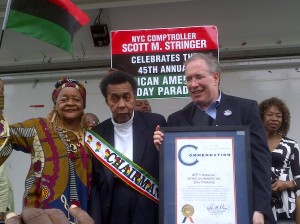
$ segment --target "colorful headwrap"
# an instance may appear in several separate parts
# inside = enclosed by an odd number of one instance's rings
[[[86,105],[86,90],[84,86],[79,82],[77,80],[65,78],[63,78],[59,80],[55,83],[55,88],[52,94],[52,98],[54,105],[56,102],[56,100],[61,90],[66,87],[72,87],[77,89],[82,97],[84,102],[84,109]]]

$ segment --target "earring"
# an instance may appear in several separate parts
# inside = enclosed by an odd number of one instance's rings
[[[57,109],[55,109],[51,119],[51,123],[53,123],[56,117],[57,113]]]

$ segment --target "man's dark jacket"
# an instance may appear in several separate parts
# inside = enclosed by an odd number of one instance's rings
[[[274,223],[271,208],[271,158],[267,143],[265,130],[259,114],[258,106],[256,101],[232,96],[227,95],[222,93],[220,103],[217,109],[217,113],[216,118],[211,125],[222,126],[248,126],[250,130],[251,165],[252,167],[253,197],[253,210],[263,212],[268,218],[269,223]],[[207,121],[207,115],[192,102],[181,110],[174,113],[169,116],[167,122],[167,126],[196,126],[207,125],[212,122]]]
[[[153,135],[157,125],[166,126],[166,119],[161,115],[153,113],[135,111],[133,121],[133,161],[140,166],[150,174],[157,180],[159,180],[159,153],[153,142]],[[110,211],[114,178],[114,174],[93,156],[93,171],[91,193],[89,203],[89,212],[96,224],[109,224]],[[154,224],[158,224],[158,204],[157,204],[145,196],[138,192],[136,192],[136,211],[134,217],[132,217],[132,223]],[[114,127],[111,119],[107,119],[94,128],[92,129],[114,147]],[[112,215],[118,215],[118,211],[111,211]]]

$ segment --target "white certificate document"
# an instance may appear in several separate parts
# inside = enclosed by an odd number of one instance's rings
[[[230,137],[220,138],[199,137],[195,138],[176,138],[175,143],[176,152],[175,156],[176,166],[176,207],[177,223],[211,224],[233,224],[237,223],[235,178],[234,177],[235,172],[234,155],[234,139]]]

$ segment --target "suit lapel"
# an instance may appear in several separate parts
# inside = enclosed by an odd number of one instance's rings
[[[146,130],[146,126],[141,118],[139,113],[137,112],[136,111],[134,116],[133,123],[133,162],[140,164],[142,160],[143,156],[146,146],[147,139],[145,139],[147,135]]]
[[[231,119],[228,118],[231,118],[233,114],[233,110],[231,106],[231,99],[226,95],[222,93],[222,96],[221,101],[217,109],[216,123],[217,125],[220,124],[224,125],[228,123],[226,122]],[[230,115],[228,114],[231,113]]]
[[[142,160],[143,156],[146,146],[146,139],[145,141],[146,133],[146,129],[142,119],[141,119],[139,114],[136,111],[134,116],[133,123],[133,161],[138,164],[140,164]],[[105,134],[102,137],[114,147],[114,127],[111,121],[106,128]],[[109,169],[105,167],[104,169],[107,180],[111,190],[113,186],[114,176],[113,172],[109,170]]]
[[[211,120],[214,118],[212,118],[199,108],[195,105],[193,105],[191,112],[192,113],[191,115],[190,124],[193,126],[209,126],[213,123],[212,122]]]
[[[114,147],[114,127],[112,123],[113,122],[109,122],[107,126],[103,136],[101,137]],[[114,174],[109,169],[104,166],[104,171],[107,178],[108,183],[111,189],[113,188]]]

